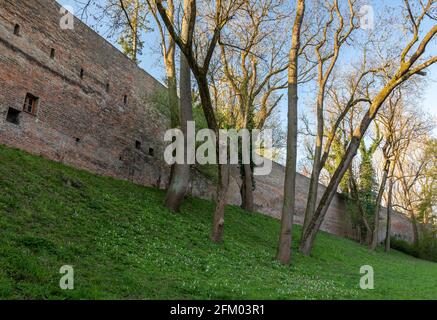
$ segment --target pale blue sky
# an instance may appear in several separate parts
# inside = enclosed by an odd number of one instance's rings
[[[155,33],[150,33],[145,36],[146,41],[143,55],[140,59],[141,61],[140,66],[153,76],[162,82],[164,82],[164,69],[162,59],[159,53],[159,36]],[[422,102],[424,109],[428,111],[432,117],[437,118],[437,64],[428,69],[428,85],[423,98]],[[372,1],[368,1],[368,4],[372,5],[375,11],[384,10],[384,6],[389,5],[402,5],[402,0],[374,0]],[[77,0],[58,0],[59,3],[63,5],[71,5],[77,13]],[[284,99],[280,106],[281,118],[285,125],[286,113],[286,102]],[[434,41],[428,48],[428,52],[435,54],[437,54],[437,41]],[[100,28],[99,33],[106,37],[105,30],[101,29]],[[301,101],[305,101],[305,90],[302,93]],[[109,39],[117,48],[118,46],[113,40],[115,39]],[[437,129],[434,134],[437,138]]]

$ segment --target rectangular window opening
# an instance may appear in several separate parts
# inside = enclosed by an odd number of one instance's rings
[[[56,49],[52,48],[50,54],[50,58],[53,59],[55,58],[55,50]]]
[[[135,144],[135,148],[139,150],[140,148],[141,150],[141,142],[137,140],[136,140]]]
[[[127,103],[128,98],[127,95],[124,95],[124,99],[123,99],[125,106]]]
[[[39,98],[29,93],[27,93],[23,109],[26,112],[31,114],[36,115],[37,107],[39,99]]]
[[[20,26],[19,24],[15,24],[14,31],[14,35],[19,36],[20,34]]]
[[[154,156],[154,149],[150,147],[149,149],[149,153],[148,151],[149,156],[155,157]]]
[[[106,92],[109,92],[110,88],[110,84],[108,82],[106,85]]]
[[[84,70],[82,67],[80,70],[80,78],[83,79],[84,75]]]
[[[12,123],[16,125],[19,125],[20,118],[19,118],[21,111],[17,110],[13,108],[9,108],[7,114],[6,121]]]

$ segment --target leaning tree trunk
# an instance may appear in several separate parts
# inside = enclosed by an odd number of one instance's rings
[[[386,232],[385,247],[385,251],[389,253],[391,246],[391,217],[392,203],[393,183],[394,185],[393,180],[392,173],[391,173],[389,182],[389,186],[387,204],[387,221]],[[393,168],[392,171],[393,173]]]
[[[188,143],[186,143],[184,150],[184,164],[173,164],[170,180],[170,183],[167,191],[165,203],[166,207],[174,212],[178,212],[188,189],[190,180],[190,167],[187,154]],[[185,138],[185,142],[189,140],[188,133],[188,129],[187,122],[193,120],[191,89],[191,70],[184,54],[180,54],[180,120],[181,130]],[[188,36],[188,24],[184,18],[182,25],[182,31],[181,36],[183,40],[186,40]]]
[[[372,232],[372,239],[370,244],[369,247],[370,250],[375,250],[377,246],[379,241],[378,237],[379,233],[379,219],[380,207],[382,199],[383,193],[384,193],[389,169],[390,165],[390,161],[386,160],[384,168],[383,175],[380,188],[377,196],[374,215],[374,228]]]
[[[174,164],[169,187],[166,196],[165,205],[171,210],[175,212],[180,212],[180,207],[183,201],[189,186],[190,178],[190,166],[187,157],[187,146],[184,147],[184,156],[185,164]],[[191,86],[191,71],[184,55],[180,54],[180,110],[181,130],[187,141],[188,137],[187,122],[193,119],[192,109]]]
[[[283,203],[280,234],[276,259],[282,264],[289,265],[291,261],[292,230],[295,207],[296,173],[297,153],[297,124],[298,102],[298,58],[300,46],[300,35],[302,22],[304,17],[305,7],[305,0],[298,0],[295,20],[293,28],[292,39],[292,43],[289,56],[288,83],[288,121],[286,165],[285,172]]]
[[[331,179],[321,199],[320,199],[318,207],[312,218],[308,224],[306,231],[302,235],[302,239],[300,245],[300,251],[307,255],[311,253],[318,230],[319,230],[330,204],[343,177],[351,164],[352,161],[356,154],[360,144],[361,138],[354,136],[351,141],[345,155]]]
[[[310,222],[309,222],[305,233],[303,233],[300,249],[304,254],[309,255],[312,250],[317,233],[325,217],[330,204],[335,195],[343,177],[350,166],[356,154],[362,139],[370,124],[376,116],[379,109],[390,94],[399,84],[400,79],[404,77],[397,74],[379,93],[374,99],[368,111],[362,119],[360,124],[355,131],[343,158],[333,175],[326,189]]]

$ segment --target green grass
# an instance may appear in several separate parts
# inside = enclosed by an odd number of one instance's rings
[[[279,226],[278,221],[259,214],[251,214],[231,205],[226,209],[225,242],[221,245],[211,244],[208,239],[213,203],[193,198],[186,199],[181,215],[172,214],[162,205],[165,192],[105,177],[97,176],[15,150],[0,146],[0,298],[5,299],[274,299],[437,299],[437,264],[416,259],[397,252],[386,254],[381,251],[371,253],[365,248],[351,241],[323,233],[319,234],[312,257],[295,253],[292,267],[283,267],[274,260]],[[59,268],[66,264],[73,265],[75,273],[75,290],[61,290],[59,286]],[[375,290],[361,290],[359,286],[361,265],[372,265],[375,271]],[[300,228],[296,227],[294,239],[298,238]]]

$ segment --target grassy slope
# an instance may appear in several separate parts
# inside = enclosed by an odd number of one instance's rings
[[[200,298],[231,299],[350,298],[354,299],[381,298],[437,298],[437,264],[423,261],[395,252],[388,254],[381,252],[372,253],[353,242],[322,233],[318,236],[313,258],[295,254],[292,268],[280,266],[274,260],[279,225],[276,220],[257,214],[250,214],[236,207],[229,206],[226,213],[225,242],[219,247],[208,242],[213,203],[191,198],[187,200],[180,215],[172,214],[162,206],[164,192],[109,178],[100,177],[18,151],[0,146],[0,298],[54,298],[179,299]],[[75,267],[75,289],[67,291],[59,290],[59,267],[69,263]],[[358,289],[360,265],[371,264],[375,270],[375,290],[362,290]],[[295,240],[300,229],[295,227]]]

